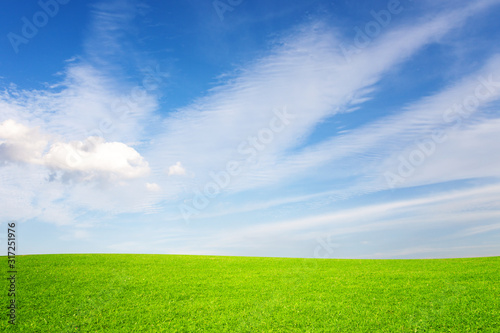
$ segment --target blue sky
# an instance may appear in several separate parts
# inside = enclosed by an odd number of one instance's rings
[[[140,253],[237,255],[336,258],[419,258],[487,256],[500,255],[500,21],[500,0],[454,1],[277,1],[91,1],[47,0],[27,2],[9,0],[2,3],[0,69],[0,222],[18,221],[19,254],[60,253]]]

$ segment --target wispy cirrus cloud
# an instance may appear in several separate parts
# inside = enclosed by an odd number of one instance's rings
[[[410,104],[394,115],[384,117],[313,146],[308,147],[295,156],[290,156],[281,163],[263,171],[273,170],[266,178],[276,179],[280,177],[284,178],[294,174],[307,174],[307,170],[322,165],[328,165],[335,170],[335,163],[339,163],[343,168],[347,163],[352,173],[366,172],[367,176],[379,181],[377,187],[382,189],[391,187],[384,176],[387,171],[397,172],[397,167],[400,163],[398,157],[409,149],[415,149],[419,141],[428,141],[434,136],[439,137],[438,142],[433,142],[434,149],[440,149],[439,153],[429,159],[444,161],[459,168],[463,165],[463,169],[475,170],[460,163],[465,157],[484,154],[483,149],[467,149],[474,143],[476,148],[480,146],[489,147],[489,143],[497,139],[495,127],[498,122],[480,111],[489,110],[491,103],[500,99],[500,58],[494,56],[483,68],[436,94]],[[444,167],[442,172],[437,173],[430,170],[426,173],[434,176],[435,182],[452,180],[450,173]],[[490,165],[484,158],[472,160],[479,164]],[[454,157],[450,156],[450,146],[461,147],[453,151]],[[497,173],[487,172],[482,175],[486,177],[497,175]],[[495,152],[488,152],[490,158],[496,156]],[[365,186],[374,187],[374,183],[369,183],[365,182]],[[418,184],[409,180],[406,185]],[[454,179],[461,179],[465,176],[458,176]],[[478,92],[483,97],[475,97]],[[370,164],[371,168],[367,169],[366,164]],[[470,144],[463,144],[466,140]],[[465,104],[473,102],[470,106]],[[480,177],[480,172],[475,173]]]
[[[315,206],[314,201],[321,205],[341,201],[354,196],[399,187],[410,187],[476,178],[500,177],[497,166],[500,162],[498,151],[491,149],[500,138],[498,133],[499,119],[494,116],[499,107],[498,100],[500,96],[500,65],[498,56],[493,56],[483,67],[431,96],[426,97],[406,106],[394,115],[386,116],[315,145],[310,146],[295,155],[290,155],[278,163],[270,164],[255,171],[256,177],[251,179],[255,182],[265,179],[276,182],[298,177],[311,178],[317,177],[317,173],[311,174],[311,170],[321,169],[337,175],[337,179],[356,175],[363,180],[338,186],[334,189],[321,192],[259,203],[255,202],[225,211],[225,214],[233,214],[238,211],[259,210],[282,206],[308,207]],[[416,150],[423,157],[422,163],[411,165],[412,155]],[[399,176],[399,169],[404,167],[406,173]]]
[[[230,191],[240,191],[284,184],[311,175],[313,169],[325,168],[340,160],[347,170],[354,164],[354,170],[359,170],[362,161],[372,162],[374,156],[380,160],[393,153],[395,149],[419,137],[442,121],[442,109],[452,104],[454,99],[471,87],[464,83],[453,91],[435,97],[434,101],[415,102],[414,108],[423,108],[434,102],[431,113],[403,108],[404,114],[381,119],[358,129],[350,130],[347,134],[334,136],[319,143],[309,144],[308,139],[321,122],[347,112],[376,96],[377,84],[385,75],[427,46],[437,43],[455,28],[460,27],[473,15],[497,3],[497,1],[483,1],[461,8],[436,14],[408,25],[399,24],[382,34],[361,52],[352,55],[351,61],[347,63],[339,46],[343,41],[333,28],[321,23],[303,26],[286,37],[264,57],[256,60],[233,75],[233,77],[215,88],[206,96],[168,116],[164,122],[164,132],[156,141],[151,153],[157,164],[171,165],[179,161],[196,175],[193,179],[186,179],[183,185],[193,189],[200,188],[209,181],[209,171],[223,170],[226,162],[234,159],[245,161],[253,155],[258,156],[258,163],[249,163],[244,176],[236,178],[226,189]],[[295,118],[263,149],[241,145],[266,127],[275,109],[284,106]],[[373,188],[383,189],[387,184],[369,185]],[[494,70],[496,60],[488,65]],[[467,84],[478,84],[476,78]],[[490,100],[481,100],[483,106]],[[340,175],[350,177],[341,170]],[[180,184],[170,184],[172,188]],[[490,99],[496,98],[494,93]]]

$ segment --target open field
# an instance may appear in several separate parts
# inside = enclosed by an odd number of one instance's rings
[[[85,255],[41,255],[17,256],[17,331],[26,332],[320,332],[499,332],[500,322],[500,257],[438,260],[333,260],[203,256],[89,254]],[[6,315],[8,280],[2,278],[2,307]],[[2,314],[0,331],[9,331],[7,316]]]

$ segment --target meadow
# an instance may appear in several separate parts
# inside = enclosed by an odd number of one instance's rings
[[[457,259],[409,260],[345,260],[203,256],[106,254],[17,255],[17,283],[16,288],[17,320],[14,328],[7,322],[8,280],[2,279],[1,303],[4,314],[0,323],[0,331],[37,332],[345,332],[500,332],[500,257]]]

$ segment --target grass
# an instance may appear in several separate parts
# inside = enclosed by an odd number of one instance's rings
[[[500,257],[438,260],[330,260],[274,258],[153,255],[81,254],[69,255],[34,255],[17,257],[17,322],[15,331],[24,332],[294,332],[500,332]],[[1,305],[6,315],[8,281],[2,278]],[[12,328],[2,314],[0,332],[8,331]]]

